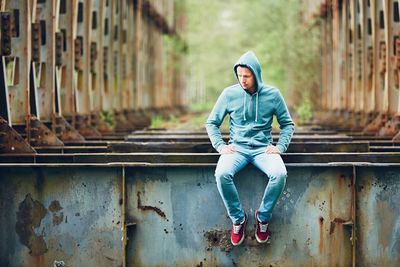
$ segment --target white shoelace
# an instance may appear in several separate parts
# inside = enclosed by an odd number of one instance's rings
[[[268,224],[263,224],[260,222],[259,221],[259,226],[260,232],[266,232],[268,228]]]
[[[240,225],[233,225],[233,232],[236,234],[238,234],[242,227],[242,224],[238,224]]]

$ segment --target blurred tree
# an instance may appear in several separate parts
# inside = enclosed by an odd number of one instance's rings
[[[191,103],[204,105],[205,109],[210,109],[210,103],[214,103],[222,89],[236,82],[232,67],[241,54],[249,50],[254,50],[263,68],[263,76],[265,83],[278,87],[285,96],[289,106],[296,111],[301,110],[300,115],[309,118],[313,108],[314,98],[318,98],[319,70],[319,33],[316,27],[308,27],[301,20],[301,1],[295,0],[278,1],[274,0],[250,0],[246,1],[224,0],[186,0],[186,6],[188,14],[187,39],[189,48],[188,61],[190,69],[189,89],[193,96]],[[196,97],[203,89],[204,98]]]

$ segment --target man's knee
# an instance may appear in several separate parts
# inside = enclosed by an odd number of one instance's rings
[[[217,183],[224,184],[232,182],[233,175],[232,172],[231,172],[227,170],[223,170],[217,169],[215,172],[215,176]]]
[[[271,171],[268,175],[270,179],[281,180],[286,180],[287,176],[287,173],[286,168],[279,168],[281,169],[276,169]]]

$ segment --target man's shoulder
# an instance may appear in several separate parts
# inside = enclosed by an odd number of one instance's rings
[[[236,88],[240,88],[242,87],[238,84],[234,84],[232,85],[231,85],[223,89],[225,90],[222,91],[230,91],[238,89]]]
[[[237,89],[242,89],[240,85],[238,84],[234,84],[232,85],[227,87],[223,89],[222,93],[225,94],[230,95],[230,96],[234,94],[236,94],[241,91]]]
[[[264,93],[275,95],[280,93],[280,91],[277,87],[269,85],[263,85],[260,92],[266,92]]]

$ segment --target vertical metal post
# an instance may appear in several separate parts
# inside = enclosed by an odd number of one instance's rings
[[[136,21],[135,25],[136,33],[135,52],[136,56],[136,105],[139,109],[144,107],[144,101],[142,83],[144,68],[142,50],[143,52],[143,43],[142,26],[143,22],[142,17],[142,0],[137,0],[137,6],[135,14]]]
[[[395,50],[394,59],[394,85],[397,90],[400,91],[400,2],[399,0],[395,0],[393,4],[393,18],[394,22],[393,28],[397,30],[396,31],[395,34],[393,38],[395,43],[394,46],[394,52]],[[400,95],[399,95],[397,111],[397,114],[400,115]]]
[[[362,60],[363,72],[362,74],[363,78],[362,83],[363,81],[364,95],[364,106],[363,110],[366,117],[362,124],[364,126],[370,123],[370,116],[374,111],[374,107],[375,97],[373,89],[373,70],[374,66],[373,55],[373,38],[372,40],[373,32],[373,14],[371,5],[371,1],[365,0],[361,0],[362,19],[361,28],[363,37],[362,48],[364,52]]]
[[[358,41],[357,18],[357,12],[356,1],[350,1],[349,4],[350,17],[348,27],[349,25],[350,43],[349,48],[351,64],[349,71],[351,74],[352,79],[351,80],[351,86],[347,89],[349,89],[349,111],[352,118],[354,113],[356,110],[356,92],[358,84],[357,61],[358,63],[357,47]]]
[[[90,11],[91,15],[91,20],[89,24],[90,33],[89,46],[89,53],[90,57],[89,62],[89,86],[91,94],[91,99],[90,97],[91,105],[91,112],[98,115],[102,109],[101,93],[103,90],[103,83],[101,79],[104,70],[102,66],[103,62],[103,53],[100,53],[100,48],[103,47],[103,41],[104,21],[103,19],[104,15],[102,15],[104,10],[104,0],[92,0],[91,5]]]
[[[36,18],[35,22],[39,24],[41,37],[40,46],[41,44],[40,59],[36,66],[38,85],[36,89],[38,98],[38,113],[37,115],[38,119],[44,122],[50,122],[56,113],[55,76],[55,34],[57,30],[57,24],[59,1],[47,1],[43,3],[38,3],[36,6]]]
[[[116,112],[121,110],[120,100],[121,102],[120,92],[120,66],[119,43],[118,41],[120,37],[120,27],[121,27],[119,18],[121,12],[120,7],[121,9],[121,0],[116,0],[111,2],[112,8],[111,21],[110,19],[111,27],[111,41],[110,45],[111,53],[111,73],[110,73],[113,77],[113,83],[111,86],[111,91],[114,96],[113,97],[112,107]]]
[[[25,123],[28,130],[30,127],[30,122],[29,83],[29,75],[31,63],[31,33],[30,29],[31,25],[31,14],[32,16],[31,6],[24,1],[7,1],[4,9],[9,11],[11,15],[11,24],[13,28],[11,30],[11,45],[12,49],[10,54],[6,57],[6,61],[13,65],[13,76],[8,87],[9,101],[10,125],[18,124],[23,126]]]
[[[119,38],[118,43],[118,56],[119,60],[118,68],[118,72],[120,76],[119,95],[120,100],[119,105],[121,109],[121,112],[127,111],[129,108],[129,100],[131,96],[131,92],[128,84],[128,60],[129,62],[127,47],[128,36],[127,13],[128,12],[126,0],[121,0],[120,3],[119,29],[119,35],[118,33]]]
[[[377,29],[375,38],[375,42],[378,59],[378,64],[376,70],[376,81],[377,105],[378,103],[377,109],[382,113],[387,112],[388,103],[387,96],[387,82],[386,84],[387,76],[387,42],[386,44],[387,35],[386,30],[387,26],[387,22],[385,18],[385,4],[386,0],[378,0],[375,12],[376,12],[376,21]]]
[[[57,75],[59,82],[61,105],[61,110],[60,114],[67,118],[71,118],[76,114],[77,102],[75,76],[75,43],[74,41],[76,37],[77,25],[78,0],[63,0],[60,2],[59,27],[63,37],[62,58],[62,63],[60,67],[58,67]]]
[[[385,33],[386,52],[385,57],[386,62],[385,83],[385,91],[384,96],[385,103],[384,107],[389,116],[397,107],[397,100],[395,96],[398,98],[398,95],[392,86],[393,86],[392,75],[392,65],[391,63],[393,51],[393,40],[392,17],[393,19],[392,12],[393,9],[392,4],[393,0],[385,0],[383,4],[384,17]]]
[[[135,49],[136,40],[135,36],[136,32],[135,10],[134,6],[133,1],[127,1],[126,6],[126,13],[127,18],[126,21],[127,25],[125,25],[126,29],[127,39],[127,49],[126,64],[127,68],[126,73],[126,85],[129,91],[129,95],[127,101],[127,106],[130,111],[136,109],[135,97],[136,91],[136,72],[135,74],[136,68],[136,58]]]
[[[399,95],[400,86],[398,78],[399,78],[398,69],[396,59],[399,53],[397,50],[400,46],[398,43],[400,39],[400,33],[399,2],[397,1],[389,1],[386,4],[386,13],[387,31],[386,29],[387,37],[387,75],[388,97],[388,115],[389,119],[381,130],[379,134],[386,136],[393,136],[397,134],[400,129],[400,124],[399,101],[400,93]]]
[[[103,18],[104,29],[103,34],[103,45],[102,49],[103,59],[103,74],[102,81],[103,85],[102,100],[102,106],[103,110],[112,110],[113,106],[112,104],[113,102],[114,93],[112,89],[114,82],[114,78],[112,64],[113,66],[112,45],[113,38],[112,35],[113,31],[112,22],[113,4],[109,1],[105,1],[105,8]]]
[[[352,245],[352,267],[356,267],[356,259],[357,245],[356,247],[357,241],[357,176],[356,167],[354,164],[353,167],[352,188],[352,208],[351,212],[352,220],[352,234],[351,232],[352,241],[351,239]]]
[[[340,43],[341,39],[340,38],[340,15],[339,4],[338,0],[333,0],[332,3],[332,46],[333,62],[332,77],[333,75],[332,84],[332,104],[331,108],[334,112],[340,109],[340,66],[341,62],[340,57],[341,48]]]
[[[340,92],[341,100],[340,98],[341,104],[341,111],[344,112],[349,109],[349,103],[347,93],[349,89],[351,82],[350,84],[351,75],[349,75],[349,38],[349,26],[348,28],[349,20],[348,21],[349,13],[349,5],[348,0],[344,0],[342,3],[342,27],[343,57],[342,67],[343,71],[343,79],[341,85],[341,94]]]
[[[322,67],[321,76],[321,100],[320,105],[321,111],[327,111],[328,107],[327,108],[326,94],[328,90],[328,72],[327,55],[328,51],[327,50],[327,31],[326,26],[327,22],[326,19],[322,19],[321,22],[320,28],[321,34],[321,47],[320,45],[321,53],[321,69]]]
[[[126,200],[127,202],[126,187],[125,167],[126,166],[122,166],[122,182],[121,180],[122,188],[122,210],[121,214],[122,224],[122,251],[122,261],[123,267],[126,267],[127,261],[126,263],[127,255],[126,249],[127,243],[127,223],[126,219],[127,205]]]
[[[373,120],[373,121],[364,128],[364,132],[374,133],[378,133],[382,126],[384,125],[388,118],[387,110],[388,112],[387,75],[387,46],[386,35],[387,22],[385,19],[385,11],[386,0],[379,0],[375,1],[371,1],[372,6],[373,18],[372,28],[373,36],[373,60],[374,64],[373,85],[375,96],[375,108],[377,115]]]

